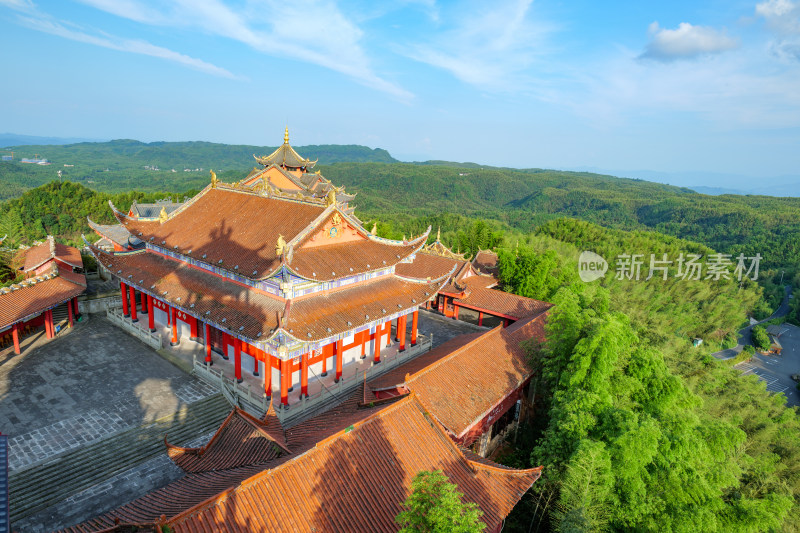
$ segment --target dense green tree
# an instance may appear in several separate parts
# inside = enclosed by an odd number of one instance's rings
[[[764,351],[768,350],[770,346],[770,342],[769,337],[764,327],[759,325],[752,328],[752,340],[755,347],[760,350]]]
[[[1,246],[12,249],[17,248],[22,242],[24,237],[23,230],[23,222],[18,210],[14,209],[10,209],[0,216],[0,239],[5,238]]]
[[[446,475],[440,470],[434,471],[420,471],[412,480],[411,493],[404,503],[405,509],[397,515],[396,522],[401,526],[400,533],[478,533],[484,530],[485,524],[480,521],[482,513],[474,503],[463,503],[463,495],[457,490],[457,486],[449,481]]]

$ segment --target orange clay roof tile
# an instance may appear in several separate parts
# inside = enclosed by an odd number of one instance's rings
[[[218,276],[149,251],[111,254],[93,247],[93,252],[106,267],[123,281],[141,289],[195,316],[201,317],[239,335],[255,340],[266,340],[272,332],[278,328],[277,316],[283,314],[286,304],[282,300],[237,284]],[[283,327],[288,334],[302,341],[312,342],[352,330],[366,324],[407,309],[415,308],[434,296],[442,282],[436,283],[417,283],[386,275],[358,284],[293,300]]]
[[[517,320],[538,315],[551,308],[552,304],[520,296],[494,289],[475,286],[468,289],[464,297],[456,299],[456,303],[464,307],[487,311],[493,314],[511,318]]]
[[[83,293],[86,287],[85,275],[68,272],[63,272],[56,277],[35,283],[0,295],[0,328],[11,325],[24,319],[30,315],[34,315],[60,304]]]
[[[265,423],[254,418],[245,412],[234,408],[215,434],[205,446],[198,448],[184,448],[167,444],[167,452],[174,463],[187,472],[201,472],[219,470],[227,470],[233,468],[267,463],[288,452],[282,429],[272,434]]]
[[[406,387],[417,395],[422,403],[454,436],[459,437],[483,418],[490,409],[520,387],[534,373],[527,361],[527,355],[521,343],[529,339],[544,340],[544,326],[546,322],[546,313],[516,323],[505,330],[500,326],[474,338],[468,343],[454,350],[447,350],[439,360],[410,376],[405,382]],[[439,347],[427,355],[432,358],[434,353],[443,347]]]
[[[390,532],[398,529],[394,519],[409,493],[411,480],[419,470],[441,469],[465,496],[466,500],[477,503],[490,530],[497,528],[522,496],[540,475],[540,469],[515,471],[470,460],[458,449],[437,424],[428,419],[421,404],[413,396],[402,399],[354,425],[351,430],[342,432],[272,469],[258,474],[217,496],[168,520],[170,527],[177,533],[219,530],[281,531],[291,524],[294,531]]]

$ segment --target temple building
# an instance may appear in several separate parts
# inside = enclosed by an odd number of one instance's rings
[[[5,288],[0,288],[0,348],[13,344],[15,354],[21,354],[21,338],[37,332],[43,328],[48,339],[54,338],[58,326],[54,317],[54,311],[64,314],[69,328],[73,326],[75,318],[79,314],[77,297],[86,290],[86,279],[83,273],[83,263],[78,249],[55,242],[52,236],[48,236],[43,243],[20,251],[12,261],[24,275],[24,280]]]
[[[517,470],[499,465],[487,458],[507,434],[536,410],[529,350],[543,341],[550,304],[497,291],[496,254],[483,250],[471,261],[445,247],[438,234],[429,245],[430,229],[413,239],[384,240],[362,226],[349,204],[353,197],[312,171],[315,162],[300,157],[288,143],[288,130],[282,146],[268,156],[256,158],[262,167],[237,184],[221,183],[212,171],[210,185],[175,209],[141,216],[110,206],[120,225],[91,227],[119,247],[89,246],[99,263],[120,280],[123,319],[151,329],[169,327],[171,343],[200,342],[206,365],[233,365],[235,380],[241,381],[246,371],[260,377],[268,406],[257,415],[236,406],[204,447],[184,448],[164,439],[167,455],[185,473],[180,479],[65,532],[109,531],[126,527],[181,532],[210,531],[396,531],[395,519],[410,491],[411,481],[419,471],[441,469],[469,501],[477,503],[488,531],[499,532],[507,515],[541,474],[541,468]],[[424,307],[458,321],[469,313],[478,326],[491,319],[497,326],[479,328],[403,359],[420,342],[419,313]],[[309,393],[309,384],[330,375],[337,383],[349,367],[365,365],[382,371],[362,374],[345,397],[331,397],[331,404],[302,417],[287,417]],[[390,349],[397,357],[383,361]]]
[[[396,342],[401,352],[417,343],[418,310],[446,284],[455,267],[414,269],[414,261],[428,239],[428,232],[410,241],[382,239],[366,230],[346,205],[351,198],[322,178],[295,190],[287,190],[284,183],[273,186],[270,170],[306,175],[311,163],[298,157],[287,142],[273,154],[260,160],[266,165],[263,173],[237,184],[220,183],[212,171],[212,182],[193,198],[168,214],[163,208],[157,218],[136,217],[110,206],[123,228],[142,246],[111,252],[89,245],[100,264],[120,280],[124,316],[134,322],[145,317],[151,330],[158,324],[170,326],[173,346],[186,337],[205,343],[207,363],[213,363],[213,351],[234,361],[236,378],[241,382],[244,369],[262,377],[267,398],[275,392],[284,408],[289,406],[289,394],[307,396],[309,379],[334,373],[337,381],[346,366],[368,357],[374,366],[381,363],[381,351],[391,343],[392,324],[399,334]]]

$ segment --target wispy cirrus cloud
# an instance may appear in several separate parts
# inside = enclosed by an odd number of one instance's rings
[[[87,30],[71,24],[67,24],[57,21],[46,13],[40,11],[31,0],[0,0],[0,4],[18,11],[17,22],[21,25],[34,30],[71,40],[118,51],[131,53],[153,57],[169,61],[212,75],[236,80],[238,77],[226,69],[200,59],[139,39],[127,39],[100,32],[91,33]]]
[[[471,6],[459,6],[458,13],[448,18],[449,25],[427,42],[409,45],[400,51],[410,58],[447,71],[463,82],[488,90],[520,90],[524,73],[541,53],[545,38],[553,29],[543,21],[533,21],[530,12],[532,0],[513,0],[487,4],[483,3]]]
[[[640,58],[662,61],[673,61],[681,59],[690,59],[705,55],[718,53],[733,49],[738,46],[738,41],[726,35],[725,31],[720,31],[710,27],[698,26],[683,22],[675,29],[661,28],[657,22],[653,22],[649,27],[650,40]]]
[[[364,32],[330,0],[302,0],[291,2],[282,2],[275,0],[249,0],[237,10],[219,0],[175,0],[161,3],[157,8],[137,0],[80,0],[81,2],[111,14],[144,24],[171,27],[182,27],[199,29],[207,33],[242,43],[257,51],[275,57],[288,58],[314,64],[343,74],[366,86],[385,92],[405,102],[413,98],[411,93],[397,84],[383,78],[375,72],[361,42]]]
[[[767,0],[757,4],[755,8],[756,15],[764,19],[767,29],[772,32],[773,38],[770,44],[770,50],[777,58],[794,62],[800,61],[800,2],[788,0]]]

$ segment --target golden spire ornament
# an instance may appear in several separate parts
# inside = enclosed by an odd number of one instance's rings
[[[216,188],[218,183],[218,180],[216,175],[214,171],[212,170],[210,170],[211,178],[211,186],[212,188]]]
[[[289,138],[288,125],[285,129],[284,139],[284,143],[287,144],[289,143]]]

